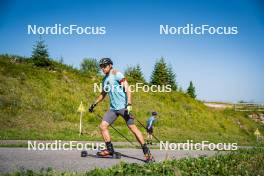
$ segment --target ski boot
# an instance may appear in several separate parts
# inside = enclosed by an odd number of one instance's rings
[[[155,162],[155,160],[151,153],[150,152],[146,154],[145,155],[145,162],[147,163],[151,163]]]
[[[99,151],[95,154],[99,157],[112,157],[114,152],[107,150],[109,149],[105,149],[103,150]]]
[[[142,147],[145,158],[145,162],[148,163],[150,163],[155,162],[154,158],[150,152],[149,147],[148,149],[147,144],[143,144]]]
[[[120,159],[121,158],[121,154],[117,152],[112,152],[107,149],[103,149],[105,150],[102,150],[98,152],[97,152],[96,156],[100,158],[107,158]]]

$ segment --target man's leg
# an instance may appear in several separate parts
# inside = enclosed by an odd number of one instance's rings
[[[107,142],[111,141],[111,139],[108,128],[109,127],[109,123],[103,120],[100,125],[99,128],[100,126],[100,130],[104,141]]]
[[[134,124],[129,125],[128,123],[128,126],[129,128],[136,137],[138,141],[141,145],[142,149],[147,161],[153,161],[153,158],[147,145],[144,141],[144,138],[140,130],[137,128],[135,124]]]
[[[149,154],[149,150],[144,140],[144,138],[141,132],[137,127],[135,124],[134,124],[129,125],[128,123],[128,126],[129,128],[136,137],[136,138],[141,145],[143,150],[144,155],[145,154]]]
[[[134,119],[131,115],[127,114],[127,110],[126,109],[122,109],[118,111],[117,110],[117,114],[122,116],[126,122],[127,125],[132,132],[135,136],[138,142],[142,145],[145,143],[144,138],[141,132],[136,126],[134,123]]]
[[[149,132],[150,136],[150,140],[152,140],[153,128],[154,127],[150,127]]]
[[[99,152],[96,154],[103,156],[107,155],[111,154],[110,155],[114,153],[114,149],[112,143],[111,144],[111,139],[108,128],[109,128],[109,125],[113,123],[116,119],[117,118],[117,114],[112,110],[109,110],[104,116],[102,121],[99,127],[100,127],[101,133],[106,145],[106,150]]]
[[[149,144],[152,145],[152,132],[150,135],[150,139]]]
[[[131,124],[133,125],[128,125],[129,128],[135,136],[139,143],[142,145],[145,143],[144,140],[144,138],[141,132],[136,126],[135,124]]]
[[[147,131],[147,139],[146,143],[148,144],[148,143],[150,139],[150,135]]]
[[[126,109],[122,109],[118,111],[117,114],[121,115],[124,119],[125,120],[127,125],[132,132],[135,136],[138,142],[140,143],[147,162],[153,161],[153,158],[147,145],[144,140],[144,138],[141,132],[134,123],[134,117],[131,117],[133,116],[127,114],[127,110]]]

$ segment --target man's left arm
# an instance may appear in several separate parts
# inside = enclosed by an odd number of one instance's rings
[[[132,110],[132,106],[131,95],[131,91],[128,83],[126,79],[124,77],[121,82],[121,84],[124,88],[125,92],[127,96],[127,107],[128,113],[129,115]]]
[[[121,84],[124,88],[127,96],[127,102],[128,104],[132,104],[131,99],[131,91],[128,83],[126,79],[124,79],[121,83]]]

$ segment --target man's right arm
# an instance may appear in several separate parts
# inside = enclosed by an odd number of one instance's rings
[[[103,91],[101,93],[96,100],[89,108],[89,112],[93,112],[95,107],[96,107],[96,105],[102,101],[105,97],[107,93]]]
[[[97,105],[99,103],[105,98],[106,94],[106,92],[102,91],[100,95],[98,97],[94,103],[95,104]]]

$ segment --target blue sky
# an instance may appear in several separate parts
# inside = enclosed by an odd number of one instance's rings
[[[80,1],[60,0],[55,1],[45,0],[32,1],[28,0],[23,1],[0,0],[0,53],[6,53],[30,56],[33,44],[38,39],[37,35],[27,35],[27,25],[52,26],[57,23],[66,26],[72,24],[80,26],[106,26],[107,35],[43,35],[52,58],[58,58],[63,57],[65,63],[79,67],[81,60],[86,57],[100,58],[105,57],[111,57],[114,61],[114,66],[123,72],[128,65],[140,64],[148,81],[154,64],[158,58],[163,57],[173,68],[177,76],[177,82],[184,89],[188,88],[189,81],[193,81],[200,100],[235,102],[240,100],[260,102],[264,102],[264,81],[263,72],[264,60],[263,56],[264,46],[264,5],[263,1],[245,0],[193,0],[179,1],[143,0],[139,1],[117,0]],[[188,24],[200,25],[207,24],[213,26],[238,26],[239,33],[235,35],[159,35],[159,28],[160,24],[175,26],[184,26]]]

